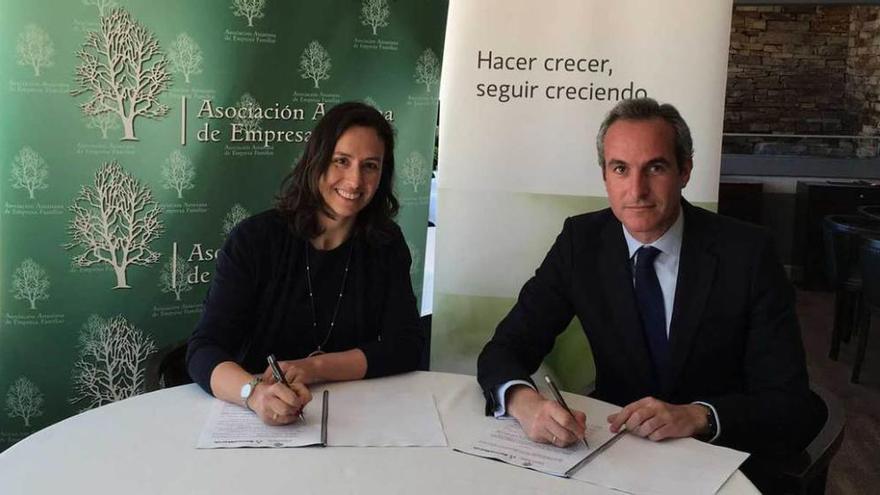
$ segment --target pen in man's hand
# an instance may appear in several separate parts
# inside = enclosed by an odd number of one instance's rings
[[[274,377],[277,382],[283,383],[289,387],[280,368],[274,355],[275,354],[268,354],[267,359],[268,363],[272,371]],[[304,417],[301,409],[299,416],[300,420],[304,421]]]
[[[545,380],[549,385],[552,392],[557,403],[563,407],[570,415],[574,416],[571,410],[568,406],[555,384],[549,376],[545,375]],[[585,435],[582,439],[585,447],[590,448]]]

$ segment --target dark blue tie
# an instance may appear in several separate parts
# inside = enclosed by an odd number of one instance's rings
[[[646,338],[658,381],[658,385],[663,385],[663,379],[668,363],[669,348],[666,327],[666,319],[663,295],[654,266],[654,260],[661,251],[651,246],[642,246],[636,251],[635,280],[635,292],[644,333]]]

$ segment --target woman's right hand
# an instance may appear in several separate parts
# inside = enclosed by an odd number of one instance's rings
[[[311,393],[305,385],[299,382],[295,382],[287,384],[283,383],[263,381],[257,384],[252,395],[248,400],[248,405],[265,424],[275,426],[289,424],[298,420],[303,408],[312,398]]]

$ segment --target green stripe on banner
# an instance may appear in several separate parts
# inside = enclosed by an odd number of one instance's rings
[[[718,204],[717,201],[715,202],[692,202],[692,205],[693,204],[700,207],[717,213],[718,208]]]
[[[514,297],[538,266],[559,233],[567,217],[608,207],[605,196],[581,196],[524,192],[445,189],[441,187],[439,193],[441,198],[438,215],[439,223],[437,238],[437,267],[443,267],[435,270],[435,291],[441,293],[471,294],[481,296]],[[473,212],[480,212],[480,221],[475,223]],[[464,371],[456,368],[443,371]]]
[[[491,337],[497,325],[513,306],[515,298],[458,295],[435,292],[433,326],[434,335],[441,334],[445,338],[432,340],[431,369],[451,369],[476,371],[476,356]],[[554,374],[563,390],[581,393],[591,389],[595,378],[595,367],[590,347],[579,321],[575,318],[557,340],[553,350],[545,359],[544,365]]]

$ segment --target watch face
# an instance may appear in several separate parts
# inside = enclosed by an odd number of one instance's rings
[[[252,392],[253,388],[253,384],[249,382],[242,386],[240,393],[240,395],[243,400],[247,400],[250,396]]]

